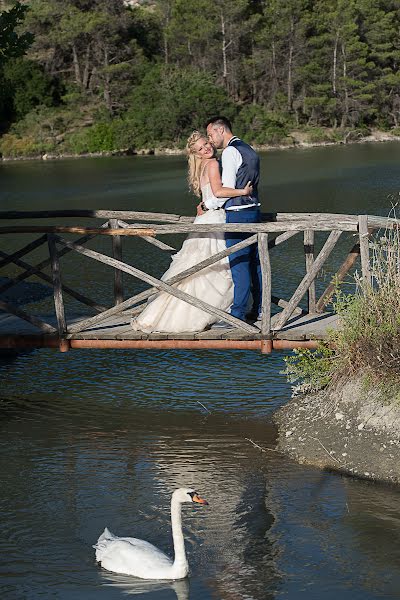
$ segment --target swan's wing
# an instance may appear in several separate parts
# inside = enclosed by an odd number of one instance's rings
[[[101,563],[102,567],[112,572],[130,574],[139,577],[150,579],[161,579],[168,576],[168,572],[171,568],[173,563],[170,558],[157,548],[148,542],[143,540],[128,537],[120,538],[111,535],[109,536],[100,537],[96,546],[96,560]]]

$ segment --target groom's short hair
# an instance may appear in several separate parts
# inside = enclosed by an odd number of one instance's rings
[[[231,123],[229,119],[223,116],[216,116],[209,119],[208,120],[205,125],[205,130],[210,125],[222,126],[227,130],[231,132],[232,132],[232,127]]]

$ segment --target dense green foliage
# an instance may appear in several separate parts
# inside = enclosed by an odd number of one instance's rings
[[[214,113],[224,113],[233,118],[237,132],[252,143],[291,143],[290,132],[298,128],[319,141],[344,139],[353,128],[365,132],[369,128],[394,129],[400,127],[400,88],[399,59],[400,0],[215,0],[142,0],[135,3],[113,0],[30,0],[23,4],[3,1],[0,16],[0,120],[3,137],[0,141],[2,153],[21,154],[34,152],[78,152],[173,145],[180,146],[191,129],[202,125],[206,117]]]

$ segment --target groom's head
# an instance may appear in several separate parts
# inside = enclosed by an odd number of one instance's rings
[[[229,140],[232,136],[232,127],[230,121],[225,117],[221,116],[213,117],[207,121],[206,126],[207,134],[209,139],[213,144],[217,148],[224,148],[227,144]]]

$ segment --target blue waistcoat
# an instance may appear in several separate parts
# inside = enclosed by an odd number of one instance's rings
[[[260,171],[260,162],[259,157],[253,148],[239,138],[234,137],[228,144],[228,146],[233,146],[238,150],[242,158],[242,163],[240,166],[236,175],[236,179],[235,188],[239,189],[243,189],[248,182],[251,181],[253,186],[253,191],[252,196],[242,196],[228,199],[224,205],[224,209],[231,207],[239,207],[245,205],[249,205],[253,204],[257,206],[259,202],[258,195],[258,187]]]

